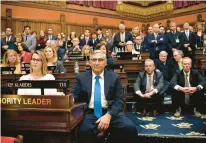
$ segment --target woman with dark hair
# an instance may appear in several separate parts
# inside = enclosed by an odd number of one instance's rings
[[[58,33],[57,38],[57,42],[59,46],[57,52],[57,53],[59,60],[63,61],[62,62],[64,61],[64,57],[66,52],[65,44],[66,45],[65,41],[64,41],[62,36],[61,33]]]
[[[28,49],[27,49],[25,44],[23,43],[17,43],[17,51],[19,54],[21,64],[22,63],[30,63],[31,57],[31,53],[28,52]]]
[[[37,38],[37,43],[36,50],[40,50],[43,51],[46,46],[47,37],[46,36],[44,30],[41,30],[38,37]]]
[[[109,55],[109,50],[107,44],[104,42],[102,42],[98,44],[97,45],[95,49],[96,50],[102,50],[106,55],[107,61],[107,65],[111,65],[114,64],[113,58],[112,60],[110,53]]]

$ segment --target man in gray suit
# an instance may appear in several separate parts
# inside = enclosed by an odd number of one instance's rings
[[[29,26],[25,26],[24,29],[25,33],[24,37],[24,41],[25,45],[29,48],[27,49],[32,52],[36,50],[36,46],[37,42],[36,37],[37,36],[31,35],[31,27]]]
[[[145,68],[144,66],[145,71],[144,72],[140,72],[138,76],[134,85],[135,97],[137,102],[140,103],[140,107],[142,108],[142,115],[146,115],[147,113],[146,106],[148,102],[151,103],[153,103],[153,116],[155,116],[159,113],[157,113],[157,109],[160,105],[164,98],[164,92],[165,90],[163,89],[164,81],[162,73],[159,71],[155,71],[155,68],[154,61],[150,59],[147,59],[145,62]]]

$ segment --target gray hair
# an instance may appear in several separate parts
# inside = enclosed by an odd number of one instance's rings
[[[146,58],[145,63],[148,62],[152,62],[153,64],[154,65],[155,65],[153,60],[151,59],[147,59]]]
[[[101,50],[94,50],[91,54],[90,56],[92,57],[97,54],[99,54],[103,55],[103,56],[105,59],[106,61],[106,54]],[[90,59],[91,59],[91,58],[90,57]]]
[[[182,64],[184,60],[190,60],[191,64],[192,62],[191,58],[187,57],[184,57],[182,61]]]
[[[161,55],[166,55],[167,57],[168,53],[166,51],[162,51],[158,54]]]
[[[124,24],[120,24],[119,26],[119,30],[121,28],[125,28],[125,25]]]
[[[173,52],[177,52],[180,56],[181,54],[181,57],[184,57],[184,54],[182,50],[177,50]]]

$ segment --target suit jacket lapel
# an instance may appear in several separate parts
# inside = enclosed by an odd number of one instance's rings
[[[104,85],[105,97],[107,97],[109,89],[110,84],[110,80],[107,80],[111,77],[108,76],[106,69],[104,72]]]
[[[87,90],[89,102],[91,98],[92,82],[92,71],[89,71],[87,75],[87,79],[88,83],[87,81],[88,85],[87,83]]]

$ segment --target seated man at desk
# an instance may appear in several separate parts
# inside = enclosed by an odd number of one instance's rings
[[[125,115],[123,111],[124,102],[123,97],[122,87],[121,83],[120,78],[116,73],[105,70],[104,69],[106,65],[106,55],[100,50],[95,50],[90,56],[90,65],[92,70],[87,72],[81,73],[77,75],[76,80],[71,90],[71,94],[73,95],[75,103],[78,101],[87,103],[87,107],[85,116],[83,120],[80,125],[79,132],[79,143],[97,143],[99,137],[105,135],[103,134],[109,130],[111,134],[111,138],[115,140],[115,142],[123,143],[127,142],[131,143],[135,143],[135,139],[137,135],[137,131],[135,126]]]
[[[159,113],[157,113],[157,109],[160,105],[164,98],[163,94],[164,88],[163,90],[164,81],[162,73],[159,71],[155,71],[155,68],[154,61],[150,59],[147,59],[145,62],[145,68],[144,66],[145,71],[144,72],[140,72],[138,76],[134,85],[134,90],[136,95],[135,97],[137,101],[138,102],[140,103],[142,110],[142,114],[143,116],[147,114],[146,103],[146,102],[153,103],[153,116],[155,116]]]
[[[26,75],[24,75],[18,80],[55,80],[54,76],[51,74],[47,74],[47,64],[46,59],[44,53],[40,51],[37,51],[32,54],[30,64],[30,74]],[[20,95],[41,95],[41,89],[26,89],[20,88],[22,89],[18,89],[17,94]],[[47,95],[55,95],[60,94],[57,91],[57,89],[44,89],[44,94]]]

